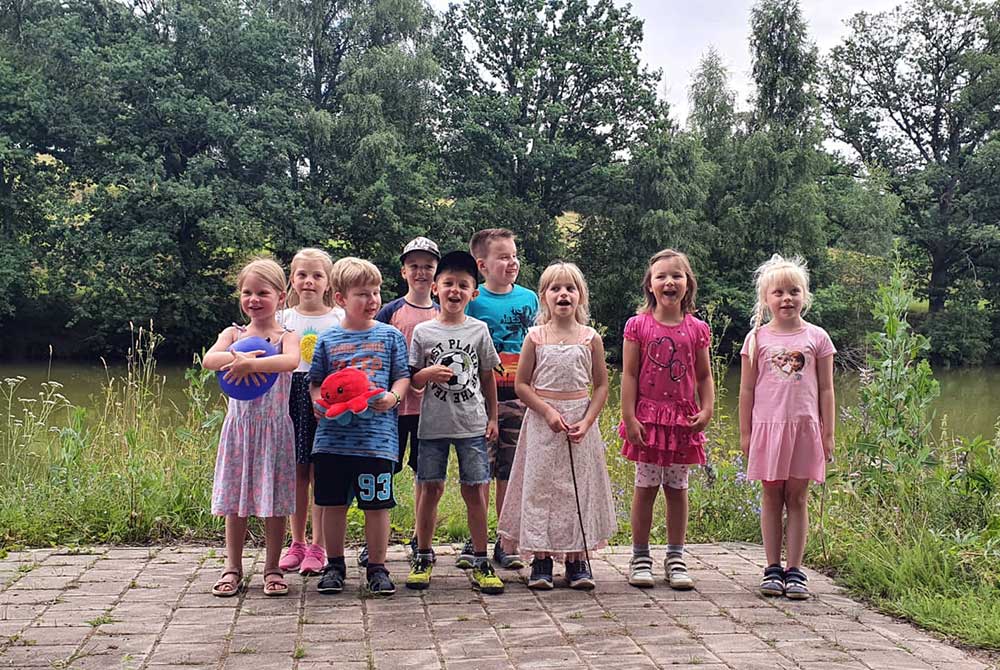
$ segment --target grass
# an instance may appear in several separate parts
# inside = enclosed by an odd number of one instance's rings
[[[211,375],[194,366],[188,373],[187,403],[179,408],[164,402],[155,364],[156,336],[139,329],[125,374],[106,379],[101,403],[93,410],[70,406],[59,392],[59,383],[49,381],[35,397],[21,397],[22,378],[4,379],[0,387],[0,462],[0,553],[23,546],[166,543],[180,541],[222,542],[223,520],[210,514],[211,481],[224,406]],[[807,563],[830,571],[854,593],[886,611],[980,647],[1000,650],[1000,434],[989,440],[959,441],[948,435],[935,435],[920,463],[899,473],[869,472],[855,447],[849,419],[840,433],[837,458],[825,487],[813,489],[812,506],[813,529],[807,549]],[[708,433],[709,467],[692,472],[688,542],[759,541],[759,486],[747,481],[738,444],[736,417],[727,416],[720,401]],[[605,442],[619,526],[612,543],[630,543],[629,515],[634,466],[619,455],[617,381],[614,377],[611,398],[598,423]],[[437,541],[459,542],[467,536],[466,516],[458,485],[448,485],[440,507]],[[395,480],[398,505],[391,514],[395,540],[406,541],[413,530],[412,474],[407,467]],[[347,531],[354,542],[363,539],[363,514],[352,508]],[[652,532],[652,542],[665,543],[664,515],[660,512]],[[251,523],[254,542],[262,542],[262,525]],[[450,482],[457,482],[457,465],[452,458]],[[718,361],[716,379],[725,379]],[[497,522],[491,508],[490,525]]]

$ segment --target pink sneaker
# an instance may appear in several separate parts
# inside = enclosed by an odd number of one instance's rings
[[[326,557],[324,549],[315,544],[310,544],[305,551],[305,556],[299,568],[300,575],[314,575],[323,573],[326,563]]]
[[[279,568],[283,571],[292,571],[299,567],[306,553],[306,546],[304,543],[293,541],[285,554],[279,561]]]

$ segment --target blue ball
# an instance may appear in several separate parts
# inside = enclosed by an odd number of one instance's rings
[[[231,398],[238,400],[253,400],[265,394],[273,385],[277,379],[279,373],[265,373],[265,381],[258,386],[248,378],[237,384],[224,379],[225,371],[217,371],[217,377],[221,390]],[[278,354],[279,350],[272,344],[263,338],[252,336],[237,341],[229,347],[229,351],[247,352],[260,350],[264,352],[261,358]]]

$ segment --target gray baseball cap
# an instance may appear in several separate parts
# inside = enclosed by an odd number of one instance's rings
[[[420,236],[415,238],[407,243],[399,257],[402,262],[409,253],[417,251],[422,251],[432,255],[439,260],[442,256],[436,243],[428,238]]]

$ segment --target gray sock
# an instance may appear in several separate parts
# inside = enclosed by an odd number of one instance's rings
[[[649,546],[648,544],[638,545],[640,544],[633,544],[633,556],[650,556]]]
[[[667,551],[668,555],[673,554],[679,555],[683,555],[684,549],[684,545],[682,544],[678,545],[668,544]]]

